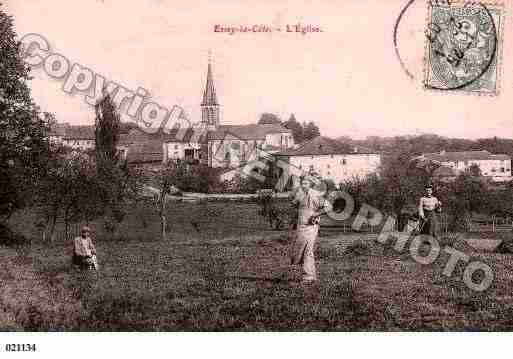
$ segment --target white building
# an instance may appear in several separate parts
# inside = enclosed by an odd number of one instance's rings
[[[355,178],[364,178],[370,174],[377,172],[381,163],[381,155],[375,151],[358,146],[347,145],[326,137],[319,136],[305,143],[295,150],[289,150],[276,154],[277,158],[288,163],[295,168],[297,174],[299,172],[319,175],[324,179],[331,179],[336,185]]]
[[[511,169],[511,160],[510,156],[502,154],[493,154],[484,150],[482,151],[474,151],[450,152],[442,151],[438,153],[427,153],[416,158],[419,160],[427,160],[444,167],[449,168],[457,175],[467,170],[473,165],[477,165],[481,171],[481,175],[497,182],[503,182],[513,180]]]

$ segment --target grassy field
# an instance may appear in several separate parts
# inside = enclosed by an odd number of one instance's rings
[[[169,210],[169,239],[161,240],[158,235],[159,220],[146,206],[135,207],[123,224],[117,239],[108,238],[100,223],[94,223],[101,270],[97,273],[81,273],[71,268],[71,243],[58,242],[48,245],[35,240],[30,248],[9,249],[0,247],[0,280],[0,330],[82,331],[265,330],[506,330],[513,328],[512,255],[480,252],[462,242],[454,245],[474,258],[483,260],[492,267],[496,278],[492,287],[483,293],[471,292],[460,280],[463,268],[458,267],[453,278],[443,277],[442,271],[448,257],[443,255],[434,265],[423,266],[413,261],[408,254],[398,254],[374,241],[375,234],[341,234],[331,230],[322,230],[316,252],[320,282],[307,286],[301,285],[299,269],[288,266],[288,241],[286,232],[271,231],[257,215],[257,206],[248,204],[212,204],[200,205],[177,203]],[[30,215],[26,213],[12,219],[13,227],[29,236],[37,237]]]

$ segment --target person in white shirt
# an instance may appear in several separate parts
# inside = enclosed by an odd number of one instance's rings
[[[90,236],[91,231],[89,227],[86,226],[81,229],[81,235],[75,238],[74,240],[73,263],[82,269],[89,269],[98,270],[98,264],[96,256],[96,250]]]
[[[305,177],[301,179],[301,186],[293,193],[292,200],[293,204],[297,207],[298,213],[296,234],[291,247],[291,265],[302,265],[303,273],[303,283],[310,283],[317,280],[314,253],[314,248],[319,229],[319,218],[323,211],[324,201],[320,194],[311,188],[312,184],[311,179]]]
[[[437,198],[433,196],[433,187],[429,184],[425,189],[425,196],[421,197],[420,200],[418,209],[420,220],[420,224],[421,228],[420,233],[423,234],[430,235],[434,237],[438,237],[438,223],[437,212],[441,212],[441,208],[442,204]]]

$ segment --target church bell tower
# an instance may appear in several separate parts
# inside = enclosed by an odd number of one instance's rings
[[[212,66],[210,58],[209,59],[207,74],[207,78],[205,90],[203,95],[203,99],[201,104],[202,116],[201,123],[203,127],[209,130],[216,130],[220,123],[220,108],[217,98],[213,80],[212,70]]]

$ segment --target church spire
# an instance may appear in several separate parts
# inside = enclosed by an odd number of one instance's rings
[[[212,67],[210,59],[209,60],[207,74],[207,80],[202,103],[203,106],[214,105],[218,105],[216,93],[214,84],[213,79],[212,71]]]
[[[218,104],[213,78],[212,67],[210,53],[209,51],[209,59],[207,73],[207,78],[206,85],[203,96],[203,100],[201,104],[202,114],[202,124],[209,129],[214,130],[219,126],[220,119],[219,118],[219,102]]]

